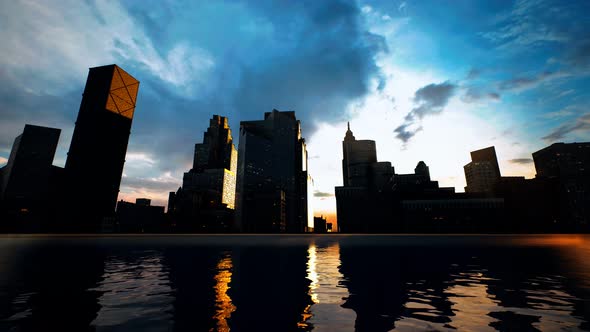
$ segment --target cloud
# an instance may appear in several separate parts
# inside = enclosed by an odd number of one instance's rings
[[[323,192],[316,190],[314,193],[314,197],[323,198],[335,197],[333,193]]]
[[[542,138],[544,140],[548,142],[553,142],[564,139],[568,135],[575,132],[587,133],[590,132],[590,113],[585,113],[576,119],[572,121],[566,123],[556,128],[550,133]]]
[[[539,47],[549,44],[561,44],[575,42],[574,36],[584,36],[584,31],[574,18],[579,12],[584,12],[588,9],[583,1],[578,3],[553,0],[517,0],[511,10],[496,17],[493,30],[480,35],[497,45],[499,49],[514,51],[529,51],[534,47]]]
[[[132,2],[90,2],[65,0],[57,3],[27,2],[2,3],[0,36],[4,44],[0,65],[0,150],[8,150],[26,123],[45,125],[63,129],[56,159],[65,159],[89,67],[117,63],[141,82],[125,168],[127,179],[121,185],[147,189],[166,188],[168,184],[150,180],[170,173],[178,183],[191,164],[195,142],[200,142],[212,113],[228,116],[236,144],[239,121],[262,119],[264,113],[273,109],[294,110],[302,122],[304,138],[313,135],[317,121],[334,121],[348,119],[348,104],[362,100],[376,82],[384,88],[383,77],[375,61],[377,55],[389,52],[383,37],[369,31],[360,8],[355,1],[293,1],[279,6],[271,2],[155,2],[147,6]]]
[[[474,87],[468,87],[462,97],[463,101],[470,103],[489,100],[494,101],[498,101],[502,98],[498,92],[483,92],[479,89]]]
[[[412,129],[409,127],[413,124],[403,124],[394,129],[394,133],[396,133],[395,137],[406,143],[420,131],[422,130],[422,127],[420,126],[415,127]]]
[[[528,164],[533,163],[533,159],[529,158],[515,158],[517,159],[513,159],[507,160],[511,163],[516,164]]]
[[[136,190],[140,189],[150,191],[162,192],[166,192],[177,189],[180,185],[180,179],[172,178],[169,172],[167,178],[166,176],[155,178],[126,177],[122,178],[122,186],[125,188]]]
[[[572,74],[568,72],[564,71],[545,71],[536,75],[526,76],[522,76],[516,77],[503,81],[499,83],[499,89],[504,90],[518,92],[534,88],[540,85],[557,79],[570,77]]]
[[[541,115],[542,118],[549,119],[555,119],[562,118],[570,116],[574,114],[578,111],[578,107],[576,106],[569,106],[564,108],[557,111],[545,113]]]
[[[438,84],[433,83],[420,88],[415,93],[413,98],[414,108],[404,117],[404,123],[395,129],[396,137],[406,143],[418,132],[423,128],[416,123],[426,116],[438,114],[442,112],[450,99],[456,91],[457,87],[455,84],[445,81],[445,82]]]

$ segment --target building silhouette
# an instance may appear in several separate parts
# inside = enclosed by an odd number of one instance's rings
[[[139,82],[117,65],[112,65],[90,68],[79,111],[65,167],[69,183],[68,201],[70,216],[77,220],[74,228],[80,227],[88,231],[97,230],[104,219],[113,217],[121,180],[139,86]]]
[[[117,204],[117,218],[112,231],[135,233],[150,233],[159,232],[167,230],[165,223],[165,219],[164,206],[151,206],[151,199],[141,198],[137,198],[135,203],[120,200]]]
[[[464,166],[464,169],[467,185],[464,190],[469,193],[490,193],[494,190],[494,185],[498,182],[501,176],[496,154],[494,146],[470,152],[471,154],[471,162]]]
[[[6,224],[2,225],[12,230],[18,230],[41,231],[39,222],[48,219],[53,212],[55,195],[53,194],[61,169],[52,165],[61,130],[58,129],[26,124],[22,134],[16,137],[7,163],[0,171],[0,199],[2,208],[0,213],[4,216]]]
[[[210,232],[227,231],[231,229],[234,218],[237,160],[237,153],[226,117],[215,115],[210,120],[210,124],[203,138],[203,142],[196,144],[192,169],[184,174],[182,187],[175,193],[171,192],[169,196],[168,212],[172,217],[178,231],[197,231]]]
[[[590,142],[582,143],[556,143],[533,153],[533,158],[537,174],[536,179],[553,182],[559,197],[557,202],[560,213],[559,217],[562,222],[569,222],[572,231],[588,231],[590,226]]]
[[[352,233],[359,232],[372,232],[382,228],[375,223],[392,218],[392,211],[381,204],[388,198],[378,194],[384,191],[391,191],[394,170],[390,162],[377,162],[376,147],[375,141],[369,140],[357,140],[350,129],[350,125],[348,122],[346,134],[342,143],[343,155],[342,165],[343,177],[343,186],[335,188],[337,207],[338,227],[340,232]]]
[[[242,121],[240,125],[240,138],[238,154],[238,170],[236,200],[236,229],[245,232],[290,232],[295,233],[304,232],[313,221],[309,221],[308,190],[311,181],[307,168],[307,154],[305,141],[301,134],[301,125],[295,116],[295,112],[282,112],[275,109],[271,112],[265,112],[264,120],[254,121]]]
[[[424,161],[419,161],[412,174],[397,174],[390,162],[377,162],[375,142],[368,140],[356,140],[349,125],[343,143],[343,187],[335,187],[339,231],[349,233],[423,232],[483,231],[498,226],[490,223],[494,220],[501,220],[504,202],[501,198],[486,197],[480,194],[455,193],[454,188],[441,188],[437,181],[431,180],[429,168]],[[485,153],[476,153],[473,157],[477,160],[486,159]]]

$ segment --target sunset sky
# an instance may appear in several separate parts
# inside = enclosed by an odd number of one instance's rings
[[[240,121],[263,119],[263,113],[276,109],[296,112],[308,144],[310,170],[315,182],[314,204],[318,214],[335,211],[334,187],[342,184],[342,142],[348,120],[357,139],[375,139],[379,161],[391,161],[397,173],[410,173],[421,159],[428,164],[433,179],[462,191],[465,184],[463,167],[469,160],[469,151],[495,145],[503,175],[535,176],[531,153],[554,142],[590,141],[590,1],[535,0],[513,1],[222,1],[1,1],[0,11],[0,166],[6,163],[14,139],[27,123],[63,129],[54,164],[63,167],[89,67],[116,63],[141,82],[119,198],[149,197],[158,205],[166,205],[168,192],[180,187],[183,173],[191,168],[194,144],[201,141],[211,114],[227,115],[236,140]]]

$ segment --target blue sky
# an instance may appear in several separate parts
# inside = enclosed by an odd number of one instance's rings
[[[496,146],[503,175],[535,176],[530,153],[552,143],[590,140],[590,86],[590,2],[586,1],[259,1],[63,1],[2,1],[0,9],[0,165],[6,163],[14,137],[21,133],[25,122],[63,129],[55,164],[63,166],[89,67],[117,63],[141,82],[121,191],[121,198],[150,197],[158,204],[165,204],[168,191],[175,190],[181,183],[182,173],[190,168],[194,143],[199,142],[212,114],[228,115],[233,132],[237,134],[239,121],[260,119],[271,109],[294,110],[302,122],[310,156],[310,168],[316,184],[316,210],[326,212],[334,211],[333,187],[341,184],[341,143],[348,120],[357,138],[377,140],[378,159],[392,162],[398,173],[412,172],[418,161],[424,160],[430,167],[433,178],[462,192],[464,181],[462,166],[469,161],[469,151],[492,145]]]

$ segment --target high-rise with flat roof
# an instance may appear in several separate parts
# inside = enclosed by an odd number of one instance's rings
[[[494,146],[482,149],[471,152],[471,162],[464,166],[464,169],[467,185],[464,190],[469,193],[489,193],[493,192],[495,186],[500,179],[501,176],[496,154]]]
[[[538,151],[533,153],[533,157],[538,179],[549,179],[555,181],[559,187],[559,195],[560,199],[559,206],[561,217],[564,222],[572,222],[577,231],[582,231],[586,232],[590,230],[590,142],[584,142],[582,143],[555,143]]]
[[[80,107],[65,167],[70,186],[69,198],[72,202],[71,206],[76,218],[83,214],[84,219],[78,220],[89,230],[95,229],[104,217],[110,217],[114,215],[126,154],[139,86],[139,81],[118,66],[114,64],[105,66],[90,68]]]
[[[238,153],[238,170],[236,200],[236,220],[238,230],[249,232],[291,232],[296,233],[303,232],[309,227],[308,220],[308,192],[307,188],[310,182],[307,166],[307,154],[305,142],[301,134],[301,123],[296,119],[295,112],[283,112],[274,110],[264,114],[264,120],[254,121],[242,121],[240,125],[240,139]]]
[[[23,200],[34,199],[39,199],[48,194],[52,165],[58,142],[61,130],[60,129],[38,126],[27,124],[24,128],[23,133],[15,139],[8,161],[3,171],[3,179],[0,189],[0,199],[19,199]]]

